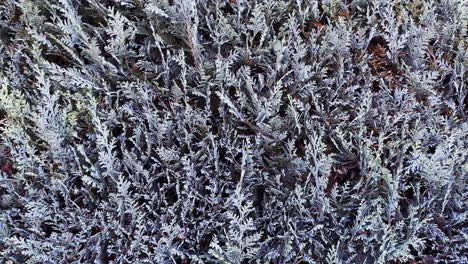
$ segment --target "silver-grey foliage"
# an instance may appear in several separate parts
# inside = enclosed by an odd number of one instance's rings
[[[467,235],[467,148],[468,8],[466,1],[442,0],[415,1],[403,0],[350,1],[281,0],[5,0],[0,2],[0,100],[1,120],[0,231],[0,263],[352,263],[468,263]]]

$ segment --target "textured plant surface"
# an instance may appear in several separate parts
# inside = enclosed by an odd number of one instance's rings
[[[325,264],[468,263],[467,182],[467,151],[468,7],[466,1],[440,0],[315,1],[311,0],[0,0],[0,166],[0,259],[2,263],[323,263]]]

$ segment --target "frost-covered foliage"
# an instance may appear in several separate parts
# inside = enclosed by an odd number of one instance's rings
[[[163,263],[468,263],[467,121],[468,7],[465,1],[441,0],[314,1],[310,0],[3,0],[0,4],[0,107],[1,111],[0,248],[1,263]]]

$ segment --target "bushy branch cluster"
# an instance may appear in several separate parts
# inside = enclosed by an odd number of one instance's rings
[[[400,1],[230,0],[4,0],[0,5],[0,108],[1,112],[0,257],[6,263],[367,263],[468,263],[467,226],[467,148],[468,8],[464,2],[450,0]]]

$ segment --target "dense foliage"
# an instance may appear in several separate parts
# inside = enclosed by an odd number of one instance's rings
[[[1,113],[0,180],[0,259],[5,263],[225,263],[468,263],[467,111],[468,46],[467,37],[468,5],[462,0],[378,0],[374,1],[296,0],[5,0],[0,3],[0,107]]]

